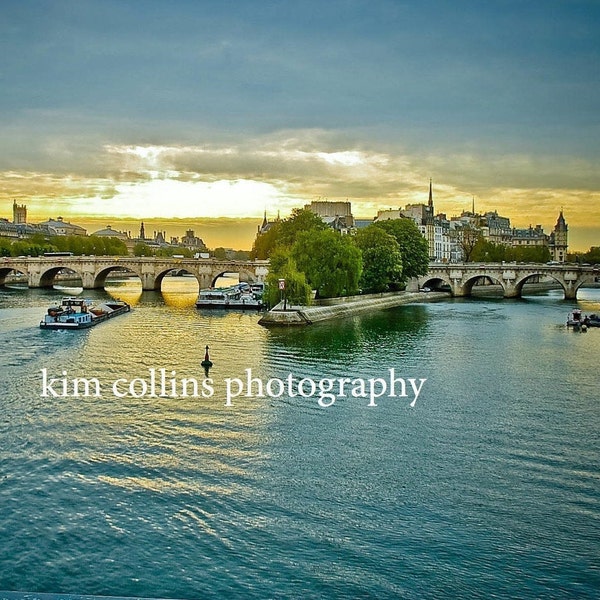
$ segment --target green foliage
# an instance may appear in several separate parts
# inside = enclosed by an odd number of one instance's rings
[[[251,258],[256,259],[261,259],[263,260],[269,258],[277,245],[281,227],[281,222],[277,222],[272,224],[268,230],[261,234],[257,235],[250,253]]]
[[[570,262],[594,264],[600,264],[600,246],[591,247],[586,253],[579,252],[569,253],[567,256],[567,260]]]
[[[530,262],[545,263],[551,260],[551,254],[549,248],[545,246],[532,246],[528,247],[524,246],[517,246],[511,249],[514,251],[514,256],[513,260],[520,262]]]
[[[515,261],[520,262],[545,263],[551,260],[551,254],[548,247],[539,245],[533,246],[509,246],[502,244],[497,244],[486,240],[480,236],[473,248],[469,256],[469,260],[473,262],[492,262],[494,263]]]
[[[482,236],[477,241],[473,249],[470,257],[473,262],[494,262],[511,261],[515,260],[513,248],[504,244],[499,244],[487,241]]]
[[[403,218],[384,221],[376,221],[373,226],[379,227],[395,238],[399,247],[403,269],[403,278],[404,280],[426,274],[429,266],[429,250],[427,242],[412,219]]]
[[[330,229],[304,231],[299,233],[291,250],[291,257],[295,260],[298,270],[304,273],[308,282],[317,292],[317,297],[333,297],[356,294],[362,269],[362,259],[360,251],[349,236],[343,236]]]
[[[592,264],[600,264],[600,245],[595,247],[591,247],[589,251],[583,255],[584,262]]]
[[[297,270],[296,264],[290,256],[289,251],[277,250],[271,257],[270,270],[266,280],[267,285],[266,292],[266,300],[269,306],[274,306],[282,300],[284,293],[287,300],[288,305],[310,305],[312,298],[312,291],[310,285],[307,283],[305,275]],[[279,279],[285,279],[285,292],[279,291]]]
[[[71,252],[75,255],[128,255],[126,244],[120,239],[115,237],[93,236],[56,236],[51,238],[51,242],[55,250]]]
[[[290,217],[286,219],[272,223],[269,229],[264,233],[257,236],[253,245],[251,252],[251,257],[261,259],[269,258],[276,248],[291,248],[300,233],[308,231],[329,229],[328,227],[319,216],[307,209],[294,209]]]
[[[139,257],[148,257],[154,255],[153,249],[147,244],[142,242],[139,242],[134,245],[133,252],[134,256]]]
[[[360,229],[354,238],[356,244],[362,253],[363,269],[360,280],[360,284],[363,291],[374,292],[382,292],[388,290],[392,284],[402,280],[402,259],[399,245],[395,238],[382,228],[371,225],[363,229]]]
[[[154,255],[158,257],[171,257],[174,255],[181,255],[186,258],[190,258],[193,256],[191,251],[188,248],[175,246],[162,246],[157,248]]]

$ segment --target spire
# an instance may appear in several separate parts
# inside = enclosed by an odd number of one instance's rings
[[[472,214],[475,215],[475,204],[474,195],[472,198]]]
[[[432,181],[430,177],[429,195],[428,204],[426,209],[425,216],[425,225],[434,225],[434,209],[432,191]]]
[[[264,213],[264,217],[262,225],[262,228],[264,228],[266,227],[268,223],[267,218],[266,209],[265,207]]]
[[[429,195],[428,206],[432,213],[433,215],[433,206],[432,187],[432,180],[430,177]]]

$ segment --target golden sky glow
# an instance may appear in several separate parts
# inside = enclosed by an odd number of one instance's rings
[[[222,146],[105,146],[99,149],[99,163],[107,165],[105,177],[12,171],[0,173],[0,208],[3,216],[11,218],[13,201],[26,204],[31,223],[58,216],[87,227],[90,232],[109,223],[114,227],[137,234],[140,220],[162,221],[168,235],[178,236],[189,226],[205,237],[209,246],[249,248],[265,209],[270,218],[287,216],[293,209],[317,199],[351,200],[355,217],[373,218],[379,209],[400,207],[410,203],[427,202],[429,174],[434,172],[434,200],[436,211],[452,216],[470,208],[474,197],[477,211],[496,210],[518,227],[540,224],[548,231],[553,227],[559,211],[563,208],[571,233],[571,249],[584,249],[600,241],[600,193],[596,191],[532,186],[526,188],[497,186],[498,177],[489,164],[470,156],[410,156],[406,154],[334,146],[326,132],[307,131],[303,137],[254,139],[251,144]],[[503,157],[502,170],[509,180],[525,180],[533,159],[524,156]],[[533,183],[540,184],[564,165],[553,166],[538,158]],[[592,165],[578,164],[577,169],[585,177]],[[468,172],[474,173],[473,185],[469,186]],[[454,171],[459,165],[464,169],[457,175]]]

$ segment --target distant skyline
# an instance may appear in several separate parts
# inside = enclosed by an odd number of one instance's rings
[[[237,244],[221,242],[238,232],[242,248],[266,209],[271,218],[317,199],[350,200],[355,217],[372,217],[380,209],[427,201],[429,178],[433,179],[435,209],[451,216],[469,209],[474,196],[477,211],[496,210],[517,227],[540,224],[549,232],[562,208],[569,227],[569,249],[584,250],[600,243],[600,141],[599,121],[600,1],[571,0],[525,3],[518,0],[465,1],[340,0],[291,2],[146,0],[4,0],[0,9],[0,216],[11,216],[13,200],[26,204],[32,221],[60,215],[74,222],[128,223],[151,219],[191,219],[197,231],[204,218],[216,238],[204,240],[212,246]]]

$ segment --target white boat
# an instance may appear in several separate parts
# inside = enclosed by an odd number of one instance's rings
[[[250,310],[261,310],[265,308],[263,302],[264,284],[260,283],[251,284],[245,283],[241,283],[225,288],[208,288],[200,291],[196,304],[196,308],[213,308]]]
[[[66,297],[61,300],[60,305],[56,305],[49,307],[47,313],[40,323],[40,328],[45,329],[83,329],[91,327],[103,321],[113,317],[130,311],[130,305],[122,301],[108,301],[98,304],[93,304],[91,300],[74,297]]]

